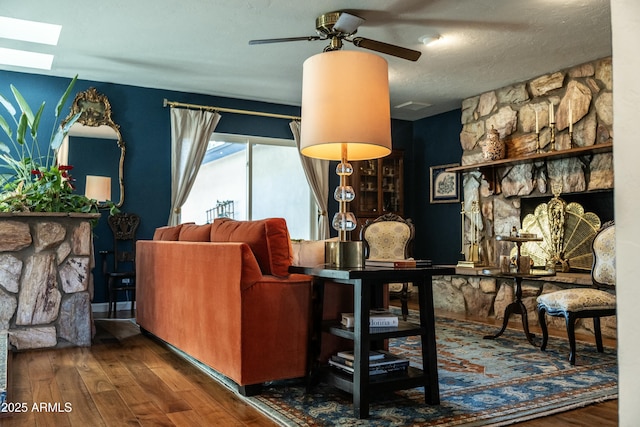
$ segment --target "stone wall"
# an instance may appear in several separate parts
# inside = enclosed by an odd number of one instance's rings
[[[574,148],[613,142],[612,87],[612,58],[605,58],[485,93],[463,100],[461,120],[463,127],[460,138],[463,151],[461,165],[471,165],[485,162],[482,149],[491,129],[495,128],[506,145],[506,158],[522,158],[537,151],[536,114],[538,121],[540,151],[545,152],[570,148],[569,127],[569,105],[571,105]],[[495,235],[509,235],[512,227],[521,228],[521,197],[552,197],[551,187],[562,188],[562,193],[581,193],[614,188],[612,152],[584,156],[542,160],[495,168],[495,183],[478,171],[464,172],[462,180],[466,219],[465,242],[471,242],[471,228],[473,220],[479,232],[480,259],[483,265],[495,266],[500,255],[508,255],[514,244],[495,241]],[[511,280],[469,275],[459,275],[434,278],[434,296],[436,308],[486,317],[502,318],[505,306],[513,300],[513,285]],[[566,280],[557,278],[546,282],[532,281],[523,283],[523,300],[528,308],[529,324],[538,324],[535,299],[539,294],[569,286],[585,285],[590,283],[588,275],[582,279],[576,278]],[[603,335],[615,337],[615,317],[603,321]],[[549,123],[550,103],[555,107],[555,147],[551,147],[552,132]],[[587,331],[592,330],[591,319],[579,323],[578,328]],[[473,201],[478,201],[481,215],[479,219],[472,214]],[[547,318],[553,325],[564,328],[564,320]]]
[[[24,349],[72,346],[90,346],[92,337],[91,302],[93,285],[90,271],[93,266],[93,248],[91,222],[98,214],[27,213],[23,214],[0,214],[0,330],[8,330],[10,343],[19,350]]]
[[[461,118],[463,126],[460,136],[463,152],[461,163],[467,165],[484,162],[482,146],[493,126],[506,144],[506,158],[520,158],[536,152],[536,111],[538,116],[540,135],[540,147],[543,152],[550,151],[551,131],[549,124],[550,103],[554,104],[556,136],[555,151],[569,148],[569,104],[572,112],[574,146],[580,147],[611,142],[613,137],[612,96],[612,73],[611,58],[605,58],[482,94],[463,101]],[[465,209],[467,213],[467,242],[472,219],[472,201],[480,201],[481,219],[476,225],[480,231],[481,260],[485,263],[495,265],[499,255],[507,254],[509,248],[496,245],[495,235],[508,235],[513,226],[521,228],[520,197],[546,196],[552,197],[551,189],[554,184],[562,188],[562,193],[586,192],[613,188],[613,158],[611,152],[593,155],[517,164],[496,169],[497,182],[492,187],[480,171],[463,173],[463,190]]]

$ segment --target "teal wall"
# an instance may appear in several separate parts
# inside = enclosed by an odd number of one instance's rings
[[[300,115],[299,107],[115,84],[82,80],[78,80],[73,93],[93,87],[108,97],[112,106],[113,120],[121,126],[121,132],[126,145],[126,154],[124,170],[125,184],[125,201],[121,211],[138,213],[142,219],[138,237],[142,239],[151,239],[155,228],[166,224],[170,205],[170,109],[163,107],[163,99],[180,102],[292,115]],[[392,120],[392,135],[394,148],[405,150],[406,215],[415,221],[417,232],[415,255],[424,258],[430,258],[437,262],[455,263],[459,249],[459,204],[429,205],[429,166],[458,162],[461,155],[459,140],[460,126],[460,110],[447,113],[414,122]],[[40,144],[46,146],[53,123],[53,108],[69,83],[70,79],[31,74],[0,71],[0,93],[8,99],[13,99],[9,84],[16,86],[34,109],[43,99],[47,105],[41,126]],[[291,139],[288,120],[224,113],[215,132]],[[95,245],[97,251],[110,249],[112,243],[104,214],[95,230]],[[105,302],[104,284],[100,273],[95,271],[96,293],[94,302]],[[331,198],[330,203],[331,216],[338,206]],[[69,111],[71,98],[63,111]]]

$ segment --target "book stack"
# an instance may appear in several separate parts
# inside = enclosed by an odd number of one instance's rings
[[[370,310],[369,327],[398,327],[399,323],[398,316],[384,309],[373,309],[375,310]],[[341,325],[347,328],[354,328],[355,324],[354,313],[341,313]]]
[[[406,372],[409,365],[409,360],[395,355],[386,351],[369,351],[369,375],[378,375],[392,373]],[[352,374],[354,373],[354,356],[353,351],[342,351],[332,356],[329,360],[330,365],[342,371]]]
[[[388,260],[376,259],[365,259],[365,266],[370,267],[377,267],[400,268],[417,268],[432,267],[432,260],[416,260],[411,258],[409,259]]]

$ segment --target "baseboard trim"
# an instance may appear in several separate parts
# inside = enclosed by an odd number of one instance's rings
[[[91,303],[92,308],[92,312],[97,313],[107,313],[109,304],[107,301],[103,303]],[[116,311],[126,310],[130,310],[131,306],[131,301],[120,301],[116,303]],[[134,310],[137,304],[134,302]]]

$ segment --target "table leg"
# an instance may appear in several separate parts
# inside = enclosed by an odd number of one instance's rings
[[[307,367],[307,381],[306,390],[308,394],[311,390],[311,388],[317,384],[318,380],[319,357],[321,353],[322,337],[322,318],[324,299],[324,279],[313,278],[312,287],[312,294],[309,337]]]
[[[533,340],[534,335],[529,332],[528,321],[528,315],[526,307],[522,301],[522,290],[521,285],[523,278],[521,277],[514,277],[515,287],[515,301],[509,304],[505,309],[503,323],[499,332],[493,335],[487,335],[482,338],[487,339],[495,339],[501,336],[506,329],[511,314],[520,314],[522,319],[523,329],[528,342],[534,346],[537,347]]]
[[[413,283],[418,286],[419,300],[420,326],[426,330],[421,338],[423,370],[425,377],[425,403],[435,405],[440,403],[440,398],[438,377],[437,362],[436,336],[435,329],[435,319],[433,305],[432,276],[424,277],[418,282]]]
[[[369,321],[371,298],[371,286],[363,286],[363,280],[355,280],[353,285],[354,293],[354,318],[355,322],[354,329],[354,363],[353,386],[353,398],[354,416],[360,419],[369,417],[369,360],[370,338]]]

